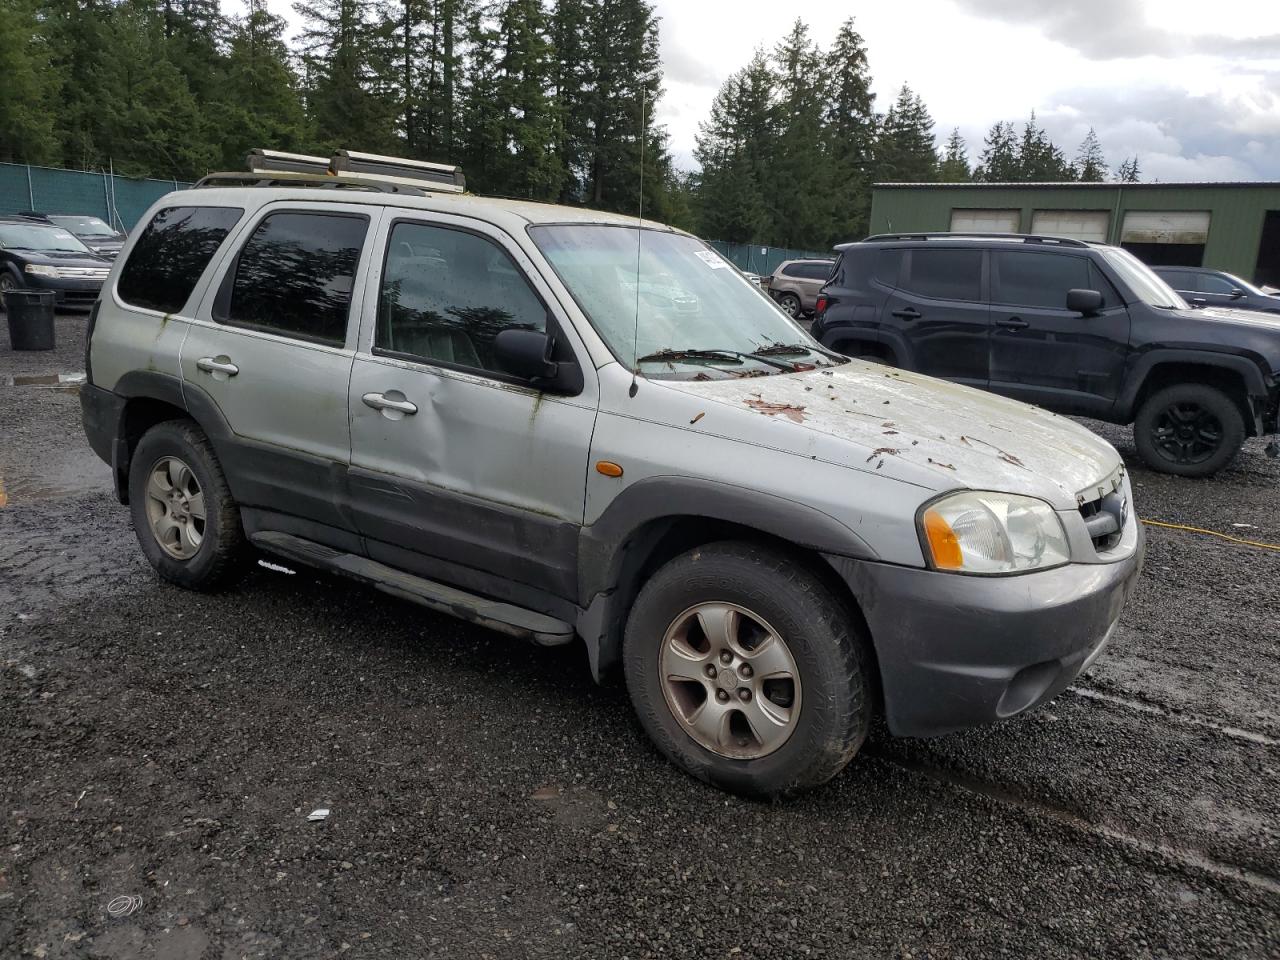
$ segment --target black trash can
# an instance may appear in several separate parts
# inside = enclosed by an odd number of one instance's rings
[[[52,291],[15,289],[4,293],[4,305],[7,316],[10,343],[13,350],[53,350],[55,345],[55,331],[54,320],[56,295]]]

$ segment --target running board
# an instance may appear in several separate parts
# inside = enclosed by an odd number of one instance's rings
[[[542,646],[554,646],[570,643],[574,637],[574,628],[566,622],[517,606],[489,599],[452,587],[412,575],[367,558],[336,550],[318,543],[281,532],[265,531],[251,534],[250,541],[261,549],[301,563],[364,581],[389,594],[491,629],[527,640]]]

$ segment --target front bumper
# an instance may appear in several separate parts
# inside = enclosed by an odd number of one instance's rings
[[[973,577],[836,557],[827,557],[858,600],[870,631],[880,669],[885,712],[890,732],[900,736],[931,736],[1016,715],[1057,696],[1102,651],[1138,578],[1145,551],[1145,537],[1139,524],[1136,549],[1125,559],[1105,564],[1072,564],[1045,572],[1008,577]]]
[[[99,280],[60,279],[25,274],[23,278],[24,288],[30,289],[54,291],[57,306],[90,308],[99,297],[104,281]]]

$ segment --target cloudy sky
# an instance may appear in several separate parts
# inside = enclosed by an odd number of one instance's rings
[[[722,80],[746,63],[756,47],[771,48],[796,15],[807,22],[820,45],[828,46],[842,20],[852,14],[867,43],[878,108],[885,110],[904,81],[923,97],[936,121],[939,141],[959,126],[975,161],[986,131],[996,120],[1024,120],[1033,108],[1050,134],[1071,156],[1091,125],[1096,129],[1113,168],[1126,156],[1138,154],[1144,180],[1280,179],[1280,2],[1273,0],[889,0],[658,0],[666,92],[658,107],[658,119],[667,126],[677,164],[689,169],[696,133]],[[271,8],[295,22],[288,0],[270,0]]]

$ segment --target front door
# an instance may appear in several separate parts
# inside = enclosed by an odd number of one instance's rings
[[[1038,250],[997,251],[992,253],[992,319],[990,385],[993,391],[1056,411],[1098,417],[1110,412],[1120,387],[1129,338],[1129,312],[1114,289],[1087,257],[1063,250]],[[1065,309],[1069,289],[1095,289],[1103,294],[1103,308],[1089,317]]]
[[[357,522],[372,557],[435,579],[549,613],[565,615],[546,599],[576,600],[577,540],[584,516],[587,461],[598,402],[595,369],[583,364],[585,386],[576,397],[544,393],[502,371],[494,358],[493,337],[511,327],[551,330],[557,339],[558,359],[569,361],[586,355],[550,308],[553,299],[522,251],[500,231],[459,217],[414,215],[386,223],[383,266],[373,274],[348,396],[353,448],[349,484]]]
[[[905,251],[898,282],[882,310],[881,338],[892,347],[899,363],[906,368],[972,386],[987,386],[990,318],[983,291],[984,252],[979,249],[918,246]]]
[[[335,527],[349,527],[339,511],[340,473],[349,458],[350,436],[346,404],[355,340],[353,294],[373,211],[358,207],[326,205],[316,208],[290,204],[269,207],[240,234],[238,252],[229,252],[220,276],[191,326],[180,351],[183,380],[212,399],[235,434],[224,464],[235,497],[244,505],[289,514]]]

